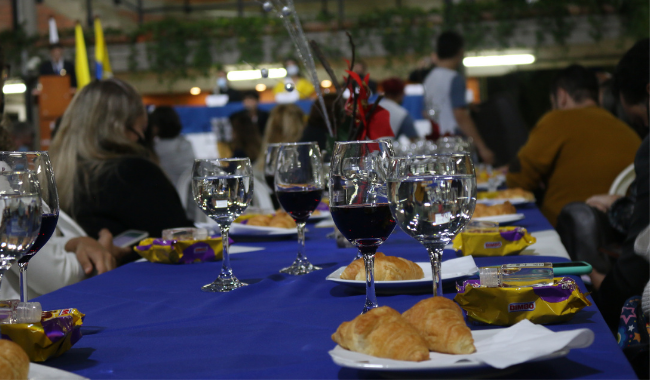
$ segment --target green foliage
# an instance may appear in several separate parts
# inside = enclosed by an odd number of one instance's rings
[[[29,37],[21,27],[17,30],[8,30],[0,31],[0,44],[4,50],[5,62],[13,66],[12,72],[19,73],[20,70],[16,68],[21,67],[21,53],[23,49],[26,49],[31,56],[35,51],[35,45],[39,38],[36,36]]]

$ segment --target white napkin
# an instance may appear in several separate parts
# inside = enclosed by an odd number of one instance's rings
[[[502,330],[490,337],[475,341],[477,352],[467,355],[455,355],[435,353],[430,354],[431,360],[442,362],[454,363],[465,360],[482,362],[496,368],[502,369],[514,365],[530,361],[553,353],[563,349],[582,348],[590,346],[594,339],[594,332],[586,328],[559,332],[554,332],[541,325],[536,325],[526,319],[514,325]]]
[[[445,261],[442,262],[442,279],[454,278],[459,277],[472,275],[478,272],[478,269],[472,256],[465,256]]]

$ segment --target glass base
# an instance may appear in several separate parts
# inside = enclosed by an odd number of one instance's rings
[[[219,277],[212,283],[205,285],[200,289],[205,292],[229,292],[235,289],[243,287],[249,285],[246,283],[244,283],[238,280],[236,277],[233,276],[229,278],[223,278]]]
[[[316,266],[312,265],[309,261],[305,260],[295,260],[291,266],[284,268],[279,271],[280,273],[284,273],[292,275],[302,275],[310,273],[317,270],[321,270],[323,268]]]

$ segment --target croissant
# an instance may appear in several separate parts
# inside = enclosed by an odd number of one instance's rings
[[[17,344],[7,339],[0,339],[0,375],[2,379],[27,379],[28,377],[29,367],[30,361],[28,356],[22,348]]]
[[[477,204],[474,211],[473,217],[476,218],[489,216],[493,216],[511,214],[516,214],[516,208],[508,201],[503,203],[490,206],[487,206],[483,204]]]
[[[441,296],[426,299],[419,302],[407,311],[403,313],[403,317],[417,330],[427,343],[429,349],[436,352],[452,354],[469,354],[476,351],[471,333],[464,320],[462,312],[459,306],[453,301]]]
[[[285,214],[277,214],[271,219],[270,220],[268,224],[269,227],[288,228],[296,228],[296,225],[294,220],[288,214],[284,213]]]
[[[524,190],[520,188],[514,188],[512,189],[506,189],[499,191],[497,197],[498,199],[519,198],[523,198],[531,201],[535,199],[534,195],[532,192]]]
[[[384,306],[373,309],[349,322],[343,322],[332,336],[333,340],[342,347],[349,350],[387,359],[413,361],[423,361],[429,359],[429,351],[425,342],[415,329],[396,311],[389,307]]]
[[[268,226],[270,221],[271,221],[271,216],[267,215],[257,215],[255,216],[254,216],[249,219],[248,220],[247,224],[251,226]]]
[[[375,281],[390,281],[411,280],[424,278],[424,273],[421,267],[413,262],[399,257],[387,256],[378,251],[375,256]],[[341,279],[350,280],[365,281],[365,267],[363,259],[357,259],[350,264],[343,272],[340,277]]]

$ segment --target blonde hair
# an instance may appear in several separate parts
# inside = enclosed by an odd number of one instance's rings
[[[87,85],[76,94],[64,114],[58,131],[50,148],[50,155],[57,182],[60,206],[66,212],[74,216],[73,203],[80,190],[91,191],[90,182],[101,175],[115,163],[116,159],[128,156],[135,156],[149,158],[146,148],[128,138],[126,132],[133,129],[138,120],[146,117],[146,112],[140,96],[132,86],[118,79],[111,79],[100,81],[95,81]]]
[[[266,152],[268,145],[274,143],[290,143],[297,142],[301,139],[305,126],[305,115],[301,108],[294,104],[283,104],[275,106],[270,114],[266,126],[259,158],[255,164],[258,169],[263,167],[264,156]]]

